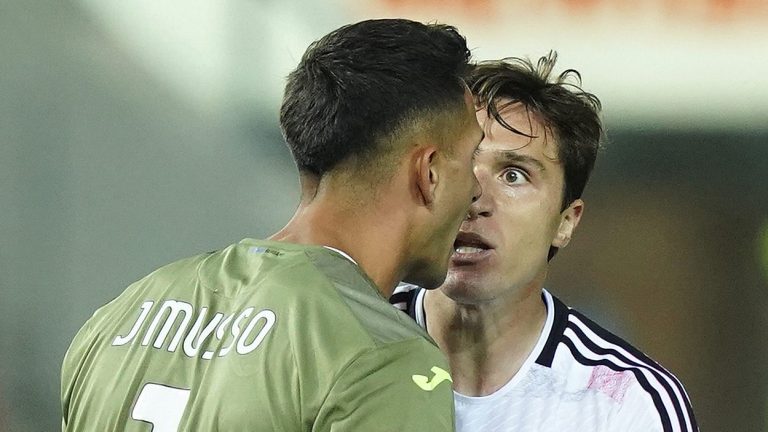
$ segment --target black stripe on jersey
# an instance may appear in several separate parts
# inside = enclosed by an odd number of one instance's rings
[[[548,367],[552,367],[552,363],[558,346],[563,337],[563,333],[568,323],[568,316],[569,312],[568,308],[565,304],[555,297],[551,296],[554,307],[554,318],[552,328],[542,351],[538,357],[535,363]],[[542,297],[545,295],[542,292]]]
[[[424,289],[420,287],[409,291],[410,298],[408,299],[406,312],[413,320],[417,320],[416,308],[417,306],[417,298],[419,293]],[[426,325],[425,328],[426,331]]]
[[[680,381],[671,373],[641,351],[619,337],[600,326],[578,311],[572,310],[570,312],[584,324],[589,329],[607,342],[620,347],[632,355],[647,366],[662,383],[669,393],[672,400],[677,402],[675,405],[678,416],[682,423],[682,429],[687,431],[684,417],[678,406],[681,402],[687,412],[692,427],[694,431],[698,430],[698,426],[693,411],[690,401]],[[676,396],[669,386],[669,380],[673,383],[681,397]],[[659,379],[658,374],[662,374],[670,379],[666,380]],[[581,340],[588,339],[585,334]]]
[[[417,286],[408,284],[399,286],[396,288],[396,292],[389,297],[390,304],[394,305],[399,309],[406,313],[415,320],[414,308],[416,301],[416,295],[423,289]],[[400,303],[405,304],[404,309],[397,305]]]
[[[390,304],[395,305],[399,303],[405,304],[404,312],[407,312],[410,304],[412,300],[413,295],[413,291],[406,292],[402,292],[394,293],[389,299]]]
[[[658,392],[656,392],[642,373],[636,368],[627,368],[619,366],[608,360],[595,360],[589,359],[580,353],[574,342],[567,337],[563,337],[562,343],[569,348],[574,358],[580,363],[587,366],[604,366],[618,372],[622,372],[628,370],[634,374],[639,383],[650,395],[656,408],[659,413],[664,432],[672,432],[671,421]]]
[[[639,363],[628,358],[616,350],[608,348],[601,347],[596,344],[576,325],[569,322],[568,328],[574,332],[579,339],[586,347],[590,351],[595,354],[602,355],[611,355],[617,358],[623,362],[630,365],[630,367],[616,365],[625,370],[630,370],[634,373],[636,377],[642,376],[647,380],[640,370],[641,369],[647,370],[665,390],[674,410],[674,414],[666,412],[670,409],[664,405],[658,390],[651,386],[648,380],[648,386],[642,386],[654,399],[654,404],[660,414],[665,413],[671,422],[674,417],[679,424],[682,431],[688,430],[682,411],[680,400],[674,393],[667,380],[662,377],[660,372],[650,365]]]

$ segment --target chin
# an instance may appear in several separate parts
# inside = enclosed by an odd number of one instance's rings
[[[447,278],[440,288],[442,293],[457,303],[468,304],[473,304],[483,301],[482,292],[478,287],[482,286],[481,281],[471,277],[471,274],[463,274],[464,272],[449,271]]]
[[[443,294],[456,304],[466,306],[479,305],[488,301],[486,298],[479,296],[477,292],[467,291],[447,291],[442,289]]]
[[[427,257],[422,259],[413,267],[416,271],[410,276],[412,280],[403,280],[406,282],[414,284],[428,290],[432,290],[438,288],[444,284],[449,273],[449,262],[451,250],[443,254],[441,259],[437,260],[433,258],[439,254],[434,253]]]
[[[451,265],[448,269],[447,275],[445,279],[444,285],[458,286],[469,285],[479,285],[482,281],[483,273],[469,267],[457,266]]]

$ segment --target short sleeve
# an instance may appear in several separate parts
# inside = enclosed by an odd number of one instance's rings
[[[340,374],[323,403],[313,428],[313,432],[343,432],[364,431],[431,432],[454,431],[454,408],[452,384],[445,359],[436,347],[424,339],[414,339],[385,345],[365,352],[352,361]]]

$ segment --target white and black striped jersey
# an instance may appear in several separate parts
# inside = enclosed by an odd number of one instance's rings
[[[471,397],[454,392],[457,432],[585,432],[694,432],[698,428],[689,399],[679,380],[656,362],[628,343],[564,304],[544,289],[541,295],[548,311],[545,326],[534,348],[517,374],[499,390],[489,396]],[[395,306],[406,312],[426,329],[426,322],[423,298],[426,291],[414,285],[401,284],[390,299]]]

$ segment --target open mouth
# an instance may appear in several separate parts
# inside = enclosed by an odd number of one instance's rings
[[[479,255],[494,248],[481,236],[477,234],[469,232],[459,232],[454,243],[454,257],[470,257]]]

